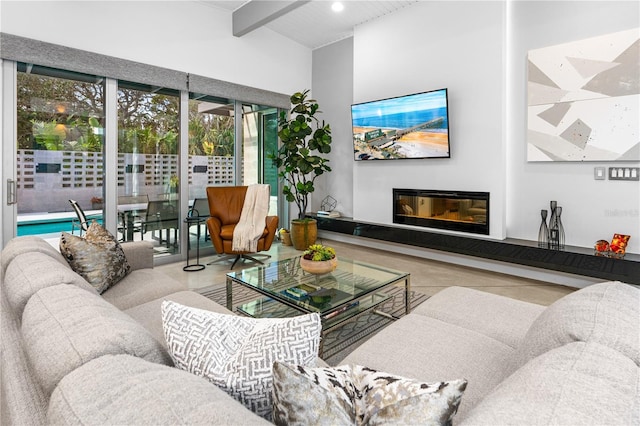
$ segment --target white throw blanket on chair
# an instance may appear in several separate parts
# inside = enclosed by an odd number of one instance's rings
[[[266,218],[269,210],[270,190],[270,185],[266,184],[254,184],[248,186],[242,210],[240,219],[234,230],[232,245],[233,251],[242,252],[253,252],[257,251],[257,244],[264,231],[266,223]]]

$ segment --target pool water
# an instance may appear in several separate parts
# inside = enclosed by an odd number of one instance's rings
[[[72,233],[72,219],[67,219],[65,220],[49,220],[25,222],[18,223],[17,236],[52,234],[59,234],[64,231],[65,232]],[[102,224],[102,220],[101,218],[96,221]]]

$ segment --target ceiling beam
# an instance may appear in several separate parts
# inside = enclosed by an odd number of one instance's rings
[[[233,35],[239,37],[265,25],[270,22],[303,5],[311,0],[273,1],[267,1],[253,0],[246,3],[232,13],[232,21]]]

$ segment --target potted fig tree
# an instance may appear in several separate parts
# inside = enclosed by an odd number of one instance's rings
[[[328,164],[329,160],[322,155],[330,153],[332,140],[330,125],[320,121],[315,115],[320,112],[318,102],[308,98],[309,89],[302,92],[295,92],[290,98],[292,106],[289,114],[285,111],[281,112],[278,122],[278,135],[281,141],[280,149],[271,155],[274,165],[279,169],[278,176],[284,180],[283,193],[287,201],[295,203],[298,209],[298,218],[292,220],[290,231],[292,243],[297,250],[304,250],[316,241],[317,235],[317,223],[315,219],[306,217],[310,194],[315,190],[314,183],[317,177],[332,170]]]

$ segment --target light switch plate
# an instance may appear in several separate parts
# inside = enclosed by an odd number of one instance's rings
[[[604,167],[595,167],[594,170],[594,179],[597,180],[605,180],[606,178],[606,168]]]
[[[640,167],[629,167],[622,166],[618,167],[609,167],[609,180],[615,180],[636,181],[640,181]]]

